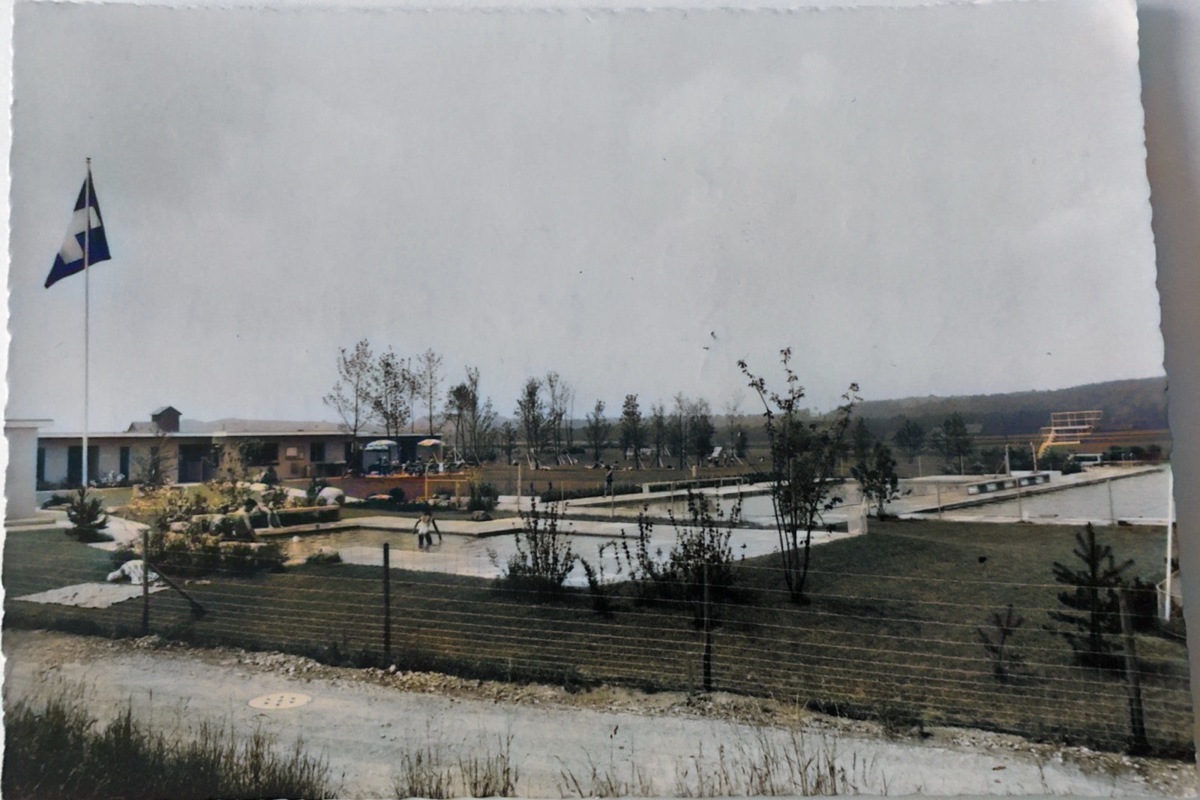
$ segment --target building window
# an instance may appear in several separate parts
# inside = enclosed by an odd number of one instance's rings
[[[313,463],[323,463],[326,459],[326,447],[324,442],[311,442],[309,450],[309,460]]]

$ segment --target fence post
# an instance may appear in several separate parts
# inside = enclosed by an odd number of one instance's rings
[[[386,542],[383,545],[383,602],[384,606],[383,623],[383,651],[385,665],[389,665],[391,661],[391,613],[390,590],[390,544]]]
[[[142,589],[143,608],[142,619],[142,636],[149,635],[150,630],[149,623],[149,583],[148,579],[149,567],[149,528],[143,530]]]
[[[1131,736],[1129,750],[1130,755],[1146,754],[1150,750],[1146,735],[1139,674],[1137,662],[1136,647],[1128,598],[1128,590],[1122,587],[1118,593],[1121,626],[1124,639],[1124,654],[1125,676],[1129,697],[1129,705]]]

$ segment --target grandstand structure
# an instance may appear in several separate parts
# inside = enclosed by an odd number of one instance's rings
[[[1102,411],[1098,410],[1052,412],[1050,425],[1040,429],[1041,440],[1036,454],[1040,457],[1052,446],[1067,445],[1079,445],[1094,432],[1102,417]]]

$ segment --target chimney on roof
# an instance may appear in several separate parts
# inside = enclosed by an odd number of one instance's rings
[[[180,419],[181,413],[169,405],[158,409],[151,413],[151,421],[162,431],[166,433],[178,433],[180,428]]]

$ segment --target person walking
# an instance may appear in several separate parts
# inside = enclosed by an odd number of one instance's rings
[[[419,518],[414,528],[414,532],[418,535],[418,549],[427,549],[432,546],[432,536],[435,531],[438,535],[439,545],[442,541],[442,535],[439,530],[430,510],[426,510]]]
[[[614,469],[612,465],[607,465],[605,475],[605,496],[612,496],[614,473]]]

